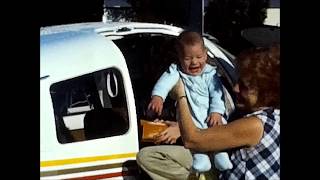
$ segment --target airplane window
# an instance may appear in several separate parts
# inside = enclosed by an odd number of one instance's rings
[[[111,68],[103,70],[55,83],[50,88],[51,95],[54,109],[57,135],[58,140],[61,144],[107,137],[121,135],[127,132],[129,127],[128,112],[125,96],[125,92],[122,77],[120,71],[114,68]]]

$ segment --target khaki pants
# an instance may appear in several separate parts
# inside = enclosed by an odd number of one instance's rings
[[[154,146],[146,147],[140,150],[140,151],[137,155],[137,162],[142,169],[154,180],[187,180],[190,173],[190,169],[192,164],[192,156],[189,150],[184,148],[183,146],[165,145]],[[206,180],[216,179],[212,173],[206,175]]]

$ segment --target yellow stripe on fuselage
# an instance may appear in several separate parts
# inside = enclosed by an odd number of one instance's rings
[[[129,153],[125,154],[117,154],[105,156],[86,157],[67,159],[58,160],[44,161],[40,162],[40,167],[56,166],[61,165],[65,165],[82,163],[89,162],[105,160],[119,159],[124,158],[136,157],[136,154],[138,153]]]

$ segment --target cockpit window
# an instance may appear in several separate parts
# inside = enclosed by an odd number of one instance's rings
[[[128,110],[127,108],[125,92],[122,77],[120,71],[114,68],[110,68],[92,73],[55,83],[50,88],[51,95],[54,109],[57,135],[58,140],[61,144],[107,137],[121,135],[127,132],[129,128]]]

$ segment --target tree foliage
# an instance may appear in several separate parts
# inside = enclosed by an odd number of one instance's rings
[[[210,0],[208,5],[204,19],[204,32],[211,34],[220,40],[220,43],[236,54],[245,46],[249,46],[241,37],[240,31],[245,28],[263,25],[263,22],[266,17],[266,9],[268,6],[269,0]],[[136,13],[135,21],[146,22],[150,22],[171,24],[183,27],[191,27],[190,20],[193,18],[191,14],[192,9],[191,4],[191,0],[128,0]]]
[[[189,3],[187,3],[191,0],[128,0],[128,1],[132,6],[136,14],[136,16],[135,20],[141,22],[148,22],[161,23],[172,24],[178,26],[186,27],[187,26],[189,17],[188,16],[190,10]]]
[[[241,30],[250,27],[262,26],[264,21],[266,17],[266,9],[269,3],[269,0],[211,0],[208,6],[205,17],[205,31],[213,35],[220,40],[221,43],[226,47],[232,50],[233,53],[235,54],[239,53],[244,46],[249,46],[241,37]]]

